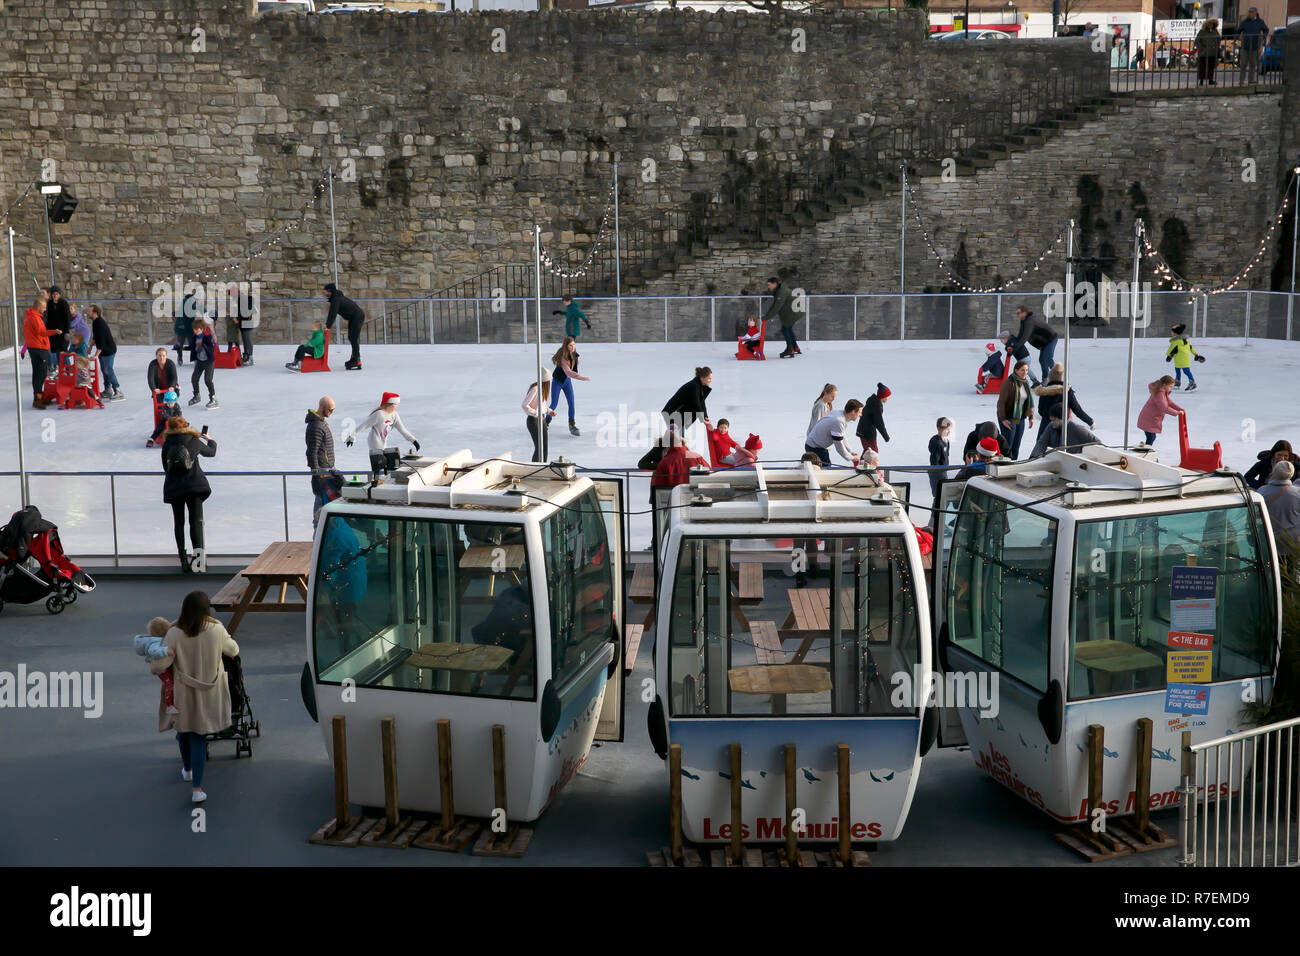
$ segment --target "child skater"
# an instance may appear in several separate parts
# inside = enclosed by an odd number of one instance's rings
[[[761,336],[761,328],[756,315],[752,313],[746,318],[746,326],[738,341],[752,354],[756,354]]]
[[[104,408],[106,404],[100,399],[96,398],[92,391],[95,381],[90,359],[83,355],[75,355],[76,375],[75,386],[69,393],[67,398],[61,408],[66,409],[71,408],[74,403],[81,403],[90,408],[92,403],[99,408]]]
[[[1005,370],[1005,366],[1002,354],[991,342],[985,345],[986,356],[983,365],[978,370],[976,389],[981,394],[988,381],[1001,379]]]
[[[936,434],[930,438],[928,449],[930,458],[929,462],[932,469],[940,468],[949,464],[950,443],[949,438],[954,424],[946,417],[940,417],[936,423]],[[948,472],[939,470],[931,470],[928,474],[933,496],[937,498],[939,485]]]
[[[296,351],[293,361],[285,364],[285,368],[296,371],[300,370],[302,360],[307,357],[319,359],[323,357],[325,346],[325,337],[321,321],[317,320],[312,323],[312,330],[306,343],[299,346]]]
[[[166,659],[172,655],[172,651],[164,645],[164,638],[172,624],[164,617],[155,617],[149,621],[147,634],[134,637],[134,646],[137,654],[152,662]],[[172,668],[169,667],[158,675],[163,685],[163,693],[166,714],[180,713],[174,704],[174,679]]]
[[[1189,383],[1185,390],[1190,391],[1196,390],[1197,386],[1191,370],[1191,361],[1204,362],[1204,357],[1199,355],[1191,345],[1185,334],[1186,328],[1185,323],[1174,324],[1171,330],[1173,334],[1169,340],[1169,346],[1166,356],[1166,362],[1173,361],[1175,368],[1175,375],[1174,380],[1176,388],[1181,385],[1181,376],[1185,373]]]
[[[167,427],[169,420],[173,418],[181,417],[182,413],[179,404],[179,393],[173,388],[166,391],[163,396],[163,414],[150,437],[146,442],[146,447],[150,448],[155,447],[161,434]]]

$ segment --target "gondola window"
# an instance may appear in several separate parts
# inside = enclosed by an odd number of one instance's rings
[[[328,517],[315,574],[312,629],[317,671],[321,683],[355,682],[356,687],[532,700],[536,695],[536,662],[529,567],[522,525],[390,519],[341,514]]]
[[[671,710],[674,717],[835,716],[908,716],[917,713],[912,700],[901,701],[892,692],[899,673],[913,680],[919,660],[919,627],[915,588],[902,537],[827,537],[797,540],[740,537],[727,539],[686,538],[682,542],[673,582],[669,627]]]
[[[1160,690],[1166,686],[1168,653],[1170,630],[1202,632],[1211,637],[1210,681],[1233,680],[1268,675],[1271,666],[1276,619],[1268,569],[1262,562],[1270,554],[1255,535],[1263,530],[1258,518],[1254,527],[1244,507],[1149,515],[1118,520],[1081,522],[1078,528],[1071,613],[1069,692],[1071,699]],[[1180,628],[1170,602],[1173,568],[1188,565],[1215,569],[1214,617],[1193,628]]]
[[[1051,578],[1057,538],[1057,522],[972,489],[964,497],[949,561],[948,619],[951,641],[990,666],[1040,691],[1047,690],[1051,620]]]
[[[552,669],[556,684],[561,685],[580,670],[589,658],[612,634],[614,605],[612,561],[600,502],[594,491],[590,491],[542,522],[541,529],[549,598]]]

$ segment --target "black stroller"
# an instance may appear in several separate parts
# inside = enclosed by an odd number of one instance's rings
[[[209,744],[214,741],[233,741],[235,745],[235,757],[252,756],[252,737],[260,737],[260,722],[254,719],[249,698],[245,687],[240,656],[222,658],[226,670],[231,701],[231,725],[220,732],[205,735],[205,740]]]
[[[33,505],[14,513],[8,523],[0,531],[0,611],[5,603],[32,604],[43,600],[50,614],[60,614],[65,606],[75,602],[79,594],[92,592],[96,586],[94,580],[64,554],[56,525],[42,518],[38,509]]]

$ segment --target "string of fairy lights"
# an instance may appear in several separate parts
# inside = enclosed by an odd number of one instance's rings
[[[1172,268],[1165,257],[1152,244],[1147,236],[1145,226],[1141,227],[1140,240],[1144,257],[1152,261],[1154,271],[1165,281],[1170,283],[1175,291],[1189,292],[1194,297],[1188,299],[1189,305],[1198,295],[1216,295],[1233,290],[1262,260],[1293,201],[1294,185],[1289,183],[1278,207],[1258,245],[1258,249],[1249,262],[1223,283],[1207,285],[1198,285],[1185,278]],[[1293,167],[1293,176],[1300,175],[1300,167]]]
[[[600,221],[597,237],[581,262],[575,267],[571,269],[561,266],[547,251],[544,247],[540,249],[539,256],[543,270],[562,279],[572,279],[584,277],[600,249],[605,243],[609,225],[614,209],[614,193],[615,187],[612,183],[607,195],[605,211]]]
[[[243,255],[229,259],[224,266],[203,272],[187,273],[187,278],[199,280],[231,280],[246,273],[252,261],[264,257],[290,236],[301,231],[311,212],[326,193],[332,178],[337,179],[332,169],[320,175],[311,188],[311,196],[294,219],[272,232],[248,245]],[[82,273],[110,281],[124,281],[128,287],[140,281],[147,288],[160,279],[168,279],[169,275],[155,275],[149,272],[117,276],[112,268],[87,263],[76,257],[63,255],[57,249],[52,253],[55,260],[65,263],[73,273]],[[43,245],[38,240],[15,231],[15,239],[21,239],[35,246]],[[22,205],[26,193],[6,211],[5,216]]]
[[[931,254],[950,281],[964,292],[973,293],[998,293],[1006,290],[1020,281],[1031,272],[1038,271],[1041,265],[1065,239],[1068,231],[1068,223],[1062,226],[1055,237],[1048,243],[1037,257],[1027,263],[1016,275],[1000,284],[988,286],[974,286],[966,276],[960,276],[951,269],[936,247],[919,213],[919,203],[912,185],[907,176],[906,164],[902,164],[902,178],[903,186],[911,200],[910,206],[914,219]]]

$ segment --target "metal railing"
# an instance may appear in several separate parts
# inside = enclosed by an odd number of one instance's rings
[[[1152,59],[1154,47],[1149,44],[1145,50],[1145,58],[1140,67],[1121,66],[1112,57],[1110,73],[1110,90],[1118,93],[1194,89],[1200,89],[1211,92],[1221,89],[1236,89],[1244,86],[1267,92],[1280,92],[1284,82],[1284,49],[1266,48],[1259,57],[1254,81],[1250,82],[1250,75],[1242,70],[1242,57],[1234,40],[1228,39],[1221,44],[1221,53],[1211,69],[1202,67],[1190,40],[1170,46],[1167,65],[1160,65]]]
[[[1183,748],[1182,799],[1180,803],[1181,866],[1300,866],[1300,761],[1297,757],[1299,718],[1283,721]]]
[[[987,294],[907,293],[905,314],[898,293],[806,295],[807,308],[796,329],[801,341],[953,340],[995,337],[1001,330],[1016,327],[1015,308],[1022,303],[1057,326],[1062,319],[1049,317],[1047,296],[1041,292],[1008,292]],[[532,296],[495,298],[490,287],[484,294],[462,299],[359,299],[369,317],[362,331],[363,344],[534,344],[537,316]],[[768,296],[756,295],[579,297],[579,303],[592,324],[580,334],[582,342],[732,342],[738,325],[750,311],[762,316],[771,302]],[[1192,336],[1300,340],[1300,320],[1287,292],[1236,290],[1189,301],[1186,292],[1151,292],[1149,315],[1139,315],[1139,337],[1164,338],[1173,323],[1185,323]],[[262,299],[260,327],[254,332],[255,356],[265,347],[297,345],[308,337],[311,321],[324,319],[328,308],[323,299]],[[169,345],[171,325],[149,317],[151,300],[100,300],[119,345]],[[1103,327],[1075,327],[1074,336],[1100,339],[1128,336],[1130,299],[1117,294],[1115,313]],[[551,313],[563,307],[559,297],[542,299],[543,340],[558,341],[563,335],[564,319]],[[346,330],[336,322],[331,349],[346,348]],[[229,333],[219,319],[216,336],[223,345]],[[779,329],[769,326],[768,340],[779,341]]]

